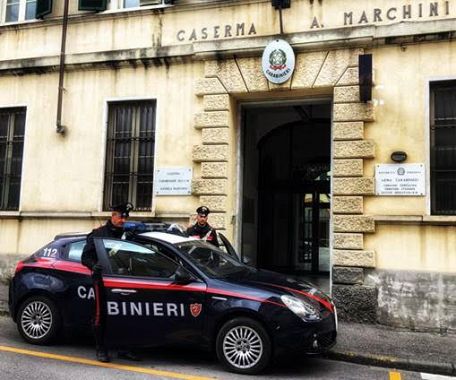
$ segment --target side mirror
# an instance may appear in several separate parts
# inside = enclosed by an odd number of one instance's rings
[[[174,278],[175,276],[175,282],[179,284],[187,284],[195,280],[195,277],[186,269],[182,266],[178,266],[175,273]]]

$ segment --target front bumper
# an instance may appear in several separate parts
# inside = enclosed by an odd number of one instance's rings
[[[281,324],[275,331],[274,341],[276,354],[279,355],[297,352],[309,354],[320,354],[326,352],[336,343],[337,333],[337,315],[332,313],[325,318],[319,321],[311,322],[306,322],[301,320],[290,323],[291,321]]]

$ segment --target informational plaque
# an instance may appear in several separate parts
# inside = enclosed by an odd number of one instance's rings
[[[377,164],[375,173],[376,185],[376,195],[393,196],[425,196],[425,164]]]
[[[192,172],[192,168],[162,168],[155,170],[154,187],[154,195],[191,195]]]

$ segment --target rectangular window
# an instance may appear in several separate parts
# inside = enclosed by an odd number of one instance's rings
[[[14,108],[12,109],[0,109],[0,210],[14,211],[19,209],[21,179],[23,152],[26,108]]]
[[[5,16],[4,20],[6,23],[11,22],[17,22],[27,20],[31,20],[36,18],[36,0],[6,0]]]
[[[152,202],[155,142],[155,117],[156,101],[137,101],[135,102],[109,103],[107,146],[104,197],[104,210],[109,210],[110,206],[128,201],[133,203],[136,211],[150,211]]]
[[[448,81],[431,83],[430,110],[430,136],[431,182],[431,214],[436,215],[456,215],[456,81]]]

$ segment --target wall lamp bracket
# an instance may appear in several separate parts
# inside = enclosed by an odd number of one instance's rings
[[[283,9],[290,8],[291,4],[291,0],[271,0],[272,6],[277,10]]]
[[[407,160],[407,156],[406,152],[402,151],[394,151],[391,155],[391,160],[397,163],[401,163]]]
[[[279,11],[280,19],[280,34],[282,35],[284,34],[283,23],[282,10],[291,7],[291,0],[271,0],[271,3],[274,8]]]

